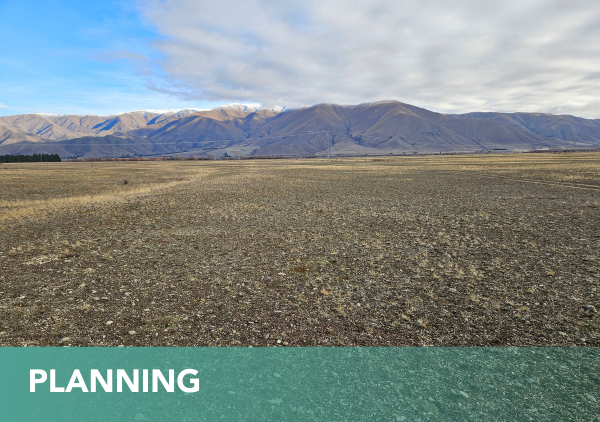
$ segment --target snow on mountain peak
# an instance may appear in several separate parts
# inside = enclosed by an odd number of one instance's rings
[[[269,111],[276,113],[281,113],[290,109],[284,106],[280,106],[264,107],[259,103],[251,103],[247,104],[237,103],[230,103],[215,108],[212,110],[220,110],[224,111],[229,110],[247,113],[251,113],[262,110]]]
[[[272,107],[268,110],[275,112],[276,113],[281,113],[290,110],[288,107],[276,105]]]
[[[236,103],[232,103],[224,105],[215,108],[214,110],[228,110],[226,109],[246,112],[253,112],[258,110],[261,109],[261,104],[257,103],[246,104]]]
[[[174,115],[182,113],[189,114],[195,113],[201,111],[205,111],[202,109],[147,109],[145,110],[140,110],[131,112],[129,113],[141,114],[145,115],[149,113],[161,115]],[[125,112],[121,114],[126,114]]]

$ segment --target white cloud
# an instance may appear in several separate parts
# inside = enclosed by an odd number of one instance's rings
[[[0,103],[0,109],[6,109],[10,108],[10,107],[2,103]]]
[[[384,99],[395,99],[444,112],[486,111],[550,111],[600,118],[600,42],[600,3],[596,0],[511,0],[507,1],[385,0],[294,0],[282,2],[271,0],[253,0],[221,2],[189,0],[149,0],[138,3],[141,13],[164,37],[153,46],[165,57],[159,64],[167,76],[153,81],[151,89],[187,100],[258,102],[268,105],[300,106],[323,102],[351,104]]]

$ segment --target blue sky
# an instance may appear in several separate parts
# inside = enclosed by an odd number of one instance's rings
[[[600,21],[599,0],[341,0],[227,0],[123,0],[119,1],[59,0],[0,0],[0,115],[34,112],[92,114],[104,115],[141,109],[190,108],[206,109],[231,102],[254,103],[294,107],[324,103],[353,104],[382,100],[398,100],[439,112],[460,113],[475,111],[544,112],[600,119]]]
[[[185,101],[171,95],[150,90],[146,88],[154,75],[162,72],[152,63],[160,59],[160,53],[150,47],[152,42],[161,39],[151,26],[143,22],[134,3],[117,1],[62,0],[27,1],[0,0],[0,115],[5,115],[36,112],[91,114],[110,114],[125,111],[144,109],[185,108],[211,108],[215,103],[199,100]]]

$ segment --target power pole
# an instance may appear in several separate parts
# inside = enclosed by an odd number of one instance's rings
[[[328,146],[327,151],[328,149],[327,158],[331,160],[331,150],[333,143],[333,134],[335,131],[335,127],[333,126],[326,126],[326,127],[322,129],[325,134],[327,134],[328,138]]]
[[[333,132],[335,131],[335,127],[332,126],[332,131],[330,132],[329,145],[329,159],[331,159],[331,150],[333,142]]]

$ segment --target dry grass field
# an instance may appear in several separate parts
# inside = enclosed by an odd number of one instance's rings
[[[533,154],[315,160],[216,161],[4,164],[0,166],[0,346],[409,346],[418,345],[453,346],[527,345],[546,346],[600,346],[600,219],[600,153],[576,154]]]

